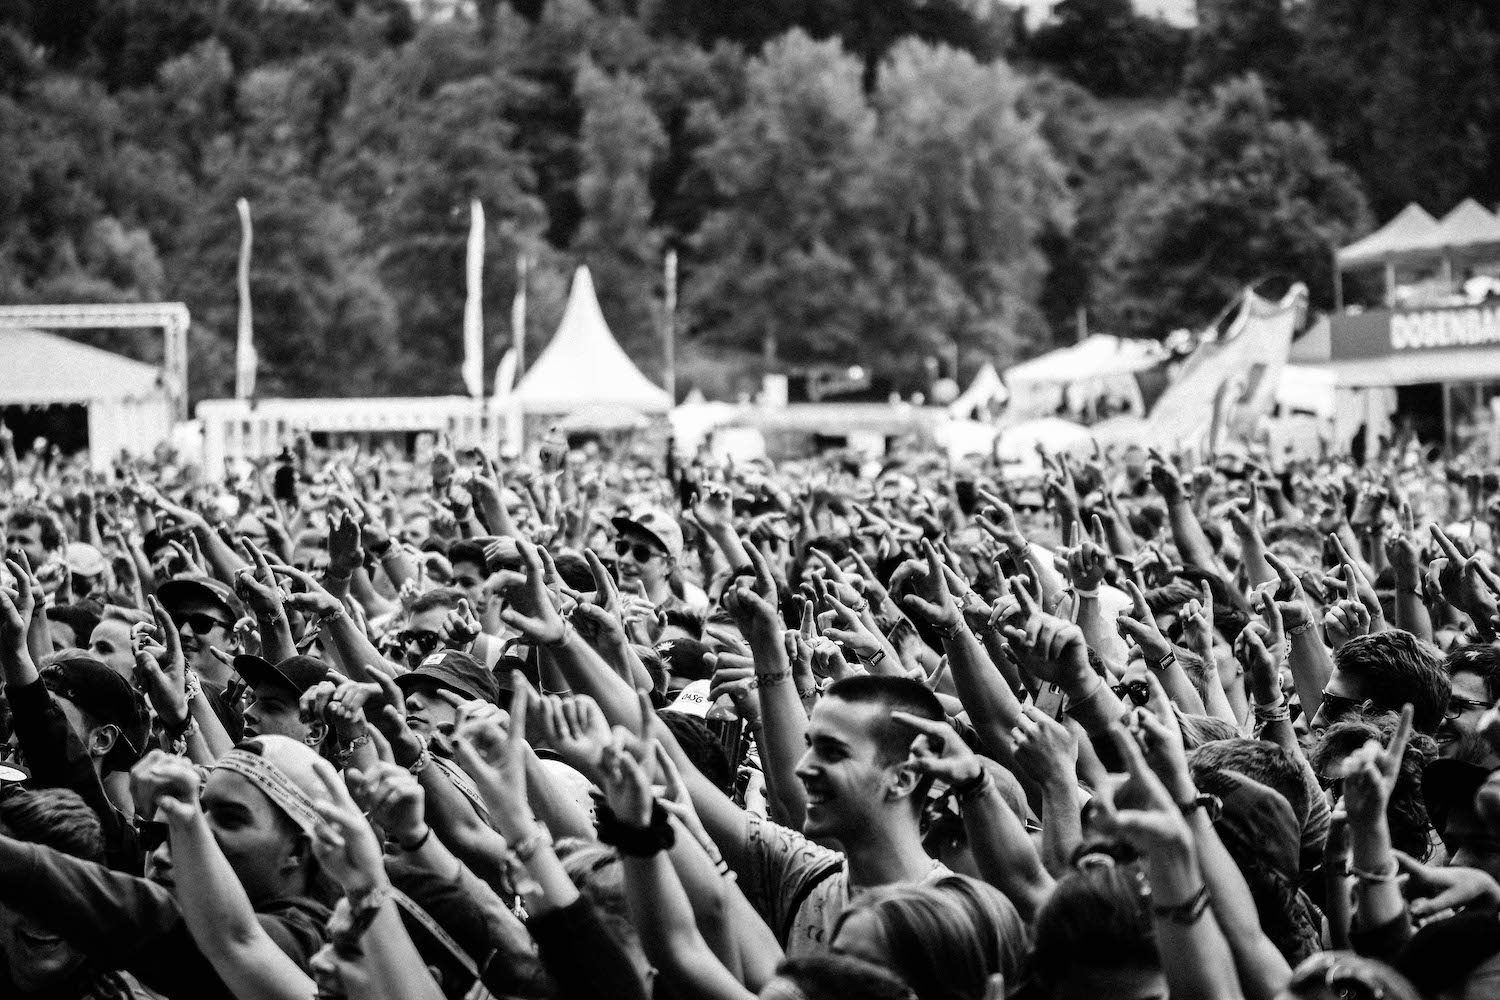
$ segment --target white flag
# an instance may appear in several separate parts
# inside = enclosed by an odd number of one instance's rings
[[[237,275],[238,309],[236,362],[236,399],[248,399],[254,396],[258,360],[253,342],[252,310],[249,279],[252,244],[252,226],[249,202],[241,197],[236,204],[241,223],[242,235]]]
[[[484,215],[481,203],[475,198],[471,203],[471,224],[467,248],[466,275],[467,291],[464,315],[464,355],[462,373],[470,397],[481,398],[483,391],[483,362],[482,279],[484,248]]]

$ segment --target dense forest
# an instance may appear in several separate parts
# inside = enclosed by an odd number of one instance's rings
[[[1059,0],[1050,21],[1031,26],[998,0],[15,0],[0,5],[0,303],[184,300],[192,311],[193,398],[232,392],[238,197],[250,199],[257,225],[252,290],[264,396],[458,392],[467,204],[477,196],[488,213],[484,310],[489,365],[508,347],[517,257],[528,256],[531,356],[557,321],[573,267],[588,263],[615,334],[649,374],[659,372],[664,252],[681,258],[679,388],[731,393],[767,365],[863,362],[898,389],[919,386],[924,358],[956,358],[963,378],[988,358],[1004,364],[1071,338],[1081,310],[1091,329],[1152,338],[1208,320],[1244,284],[1272,277],[1306,280],[1318,305],[1331,300],[1331,252],[1413,200],[1441,213],[1465,196],[1500,200],[1500,4],[1479,0],[1198,0],[1198,26],[1188,30],[1134,14],[1128,0]]]

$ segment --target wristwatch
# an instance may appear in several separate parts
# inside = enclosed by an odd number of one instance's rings
[[[1223,804],[1221,798],[1209,793],[1200,793],[1186,802],[1178,804],[1182,814],[1186,816],[1198,809],[1204,809],[1210,822],[1216,822],[1222,814]]]

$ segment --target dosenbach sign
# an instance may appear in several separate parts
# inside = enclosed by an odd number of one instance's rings
[[[1482,305],[1388,311],[1375,310],[1357,314],[1336,315],[1331,318],[1330,337],[1330,357],[1334,360],[1371,358],[1431,351],[1459,350],[1483,347],[1500,347],[1500,301]]]

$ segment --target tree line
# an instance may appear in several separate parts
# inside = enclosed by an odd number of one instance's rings
[[[1198,0],[1199,25],[1189,30],[1135,14],[1128,0],[1060,0],[1050,21],[1033,28],[998,0],[73,0],[17,0],[0,8],[0,302],[185,300],[192,311],[193,398],[232,392],[238,197],[250,199],[257,224],[252,283],[262,395],[422,394],[458,391],[467,204],[478,197],[486,207],[485,331],[491,366],[509,344],[517,256],[527,256],[532,358],[559,317],[574,266],[590,265],[611,327],[648,374],[661,370],[662,254],[673,248],[681,259],[679,387],[733,394],[768,366],[859,362],[891,389],[921,388],[925,357],[956,358],[961,379],[987,359],[1003,364],[1070,340],[1080,309],[1093,329],[1151,338],[1208,320],[1244,284],[1275,276],[1307,280],[1319,305],[1331,300],[1330,253],[1413,199],[1441,212],[1465,195],[1499,199],[1500,10],[1482,0]]]

